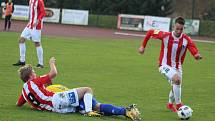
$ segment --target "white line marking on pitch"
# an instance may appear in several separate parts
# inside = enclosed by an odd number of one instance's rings
[[[114,32],[114,34],[119,35],[129,36],[140,37],[145,37],[145,35],[137,34],[128,33],[118,32]],[[215,41],[199,40],[193,39],[193,41],[207,43],[215,43]]]

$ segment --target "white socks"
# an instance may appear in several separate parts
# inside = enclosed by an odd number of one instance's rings
[[[19,43],[20,55],[20,60],[21,62],[25,62],[25,59],[26,47],[25,43]]]
[[[173,84],[173,91],[176,104],[182,103],[181,102],[181,85],[177,85]]]
[[[86,114],[88,112],[90,112],[92,111],[92,101],[93,95],[90,93],[86,93],[84,96],[84,102]]]
[[[173,95],[173,90],[171,89],[169,93],[169,103],[173,104],[175,100],[174,93]]]
[[[25,59],[26,47],[25,43],[19,43],[20,55],[20,60],[21,62],[25,62]],[[37,55],[38,59],[38,63],[41,65],[43,65],[43,50],[42,46],[38,46],[40,47],[36,47]]]
[[[38,60],[40,65],[43,65],[43,50],[42,46],[38,46],[40,47],[36,47]]]

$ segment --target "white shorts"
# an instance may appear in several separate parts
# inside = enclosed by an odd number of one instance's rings
[[[159,67],[159,72],[165,76],[170,84],[172,84],[172,79],[175,74],[177,74],[181,79],[182,81],[182,70],[181,69],[177,69],[173,67],[171,67],[168,65],[163,65]]]
[[[53,96],[52,102],[53,106],[54,107],[53,112],[64,113],[74,112],[76,111],[76,107],[79,106],[79,100],[77,92],[75,89],[73,89],[63,92],[55,93]]]
[[[27,27],[24,27],[26,28],[22,31],[21,36],[22,37],[28,40],[32,40],[34,42],[41,42],[41,30],[33,29],[31,29]]]

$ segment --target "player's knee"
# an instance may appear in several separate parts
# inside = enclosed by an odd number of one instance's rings
[[[35,47],[39,47],[40,46],[40,42],[35,42]]]
[[[19,43],[24,43],[25,42],[25,38],[21,37],[19,41]]]
[[[181,84],[181,80],[179,78],[175,78],[177,79],[173,80],[174,84],[179,85]]]
[[[177,75],[176,74],[173,78],[173,83],[177,85],[180,85],[181,84],[181,80],[179,76]]]
[[[182,84],[181,83],[181,80],[175,80],[175,84],[178,85]]]
[[[86,93],[93,93],[93,92],[92,88],[88,87],[85,87]]]

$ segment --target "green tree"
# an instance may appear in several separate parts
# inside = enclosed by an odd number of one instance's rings
[[[80,8],[84,9],[88,9],[90,12],[91,13],[97,13],[107,15],[116,15],[120,13],[129,14],[151,15],[158,16],[165,16],[170,14],[174,11],[173,6],[174,0],[80,0]]]
[[[203,13],[203,19],[208,20],[215,20],[215,11],[214,13],[215,9],[215,0],[214,1],[210,1],[210,5],[209,5],[207,9],[206,7],[206,9]]]
[[[29,2],[28,0],[13,0],[13,3],[18,5],[28,5],[28,2]],[[5,2],[7,2],[7,0],[4,0]],[[3,0],[2,0],[3,1]]]
[[[170,14],[174,11],[173,6],[173,5],[175,2],[175,0],[44,0],[46,7],[62,8],[75,9],[90,10],[88,11],[92,14],[114,15],[118,15],[119,13],[128,14],[150,15],[157,16],[166,16]],[[22,4],[27,4],[26,0],[18,0],[17,3]]]
[[[171,14],[173,11],[174,13],[173,4],[176,2],[173,0],[144,0],[146,1],[142,3],[140,7],[141,8],[140,13],[146,15],[162,16],[165,16]]]
[[[215,5],[214,7],[209,8],[209,10],[206,10],[203,15],[203,19],[208,20],[215,20],[215,11],[214,13],[215,9]]]
[[[53,0],[49,1],[48,0],[44,0],[44,3],[46,7],[58,8],[58,1],[57,0]]]
[[[64,1],[63,4],[63,8],[72,9],[79,9],[80,7],[80,0],[62,0]],[[61,2],[63,1],[61,0],[57,0]]]

